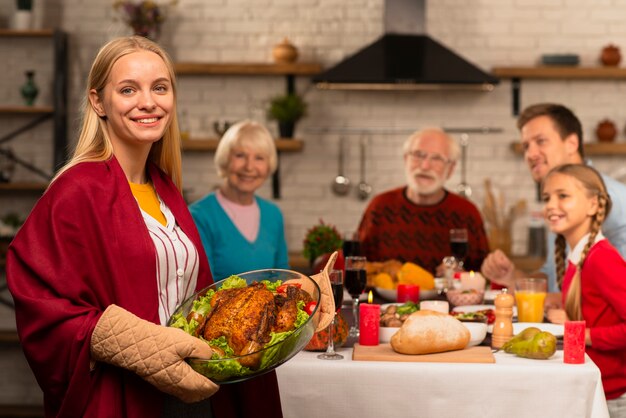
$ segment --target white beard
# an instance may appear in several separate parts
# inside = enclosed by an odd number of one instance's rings
[[[436,174],[431,171],[425,172],[419,169],[415,169],[412,171],[405,170],[405,175],[407,183],[408,188],[416,194],[424,196],[428,196],[434,194],[443,188],[446,180],[445,177],[440,177]],[[418,182],[416,178],[417,174],[426,174],[430,176],[435,182],[428,186],[421,186]]]

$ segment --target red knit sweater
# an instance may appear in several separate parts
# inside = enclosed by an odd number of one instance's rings
[[[489,250],[481,215],[475,205],[468,200],[447,191],[444,198],[438,203],[433,205],[416,205],[406,198],[406,186],[388,191],[377,196],[370,202],[364,214],[359,227],[359,235],[364,255],[371,261],[382,261],[392,259],[397,259],[403,262],[412,261],[434,274],[437,267],[445,256],[451,255],[449,233],[450,228],[468,228],[469,250],[465,263],[465,269],[478,271]]]
[[[607,239],[598,242],[591,248],[583,265],[581,276],[582,314],[591,335],[592,346],[586,347],[586,351],[589,356],[600,369],[603,386],[607,399],[616,399],[626,392],[626,263]],[[575,266],[570,262],[563,281],[563,300],[564,300],[575,272]]]

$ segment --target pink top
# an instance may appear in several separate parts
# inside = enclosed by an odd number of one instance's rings
[[[251,205],[241,205],[225,198],[219,189],[216,193],[216,197],[220,205],[242,235],[251,243],[256,241],[260,224],[260,210],[255,198]]]

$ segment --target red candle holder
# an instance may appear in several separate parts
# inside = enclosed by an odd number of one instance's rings
[[[564,357],[564,363],[571,364],[583,364],[585,360],[585,334],[586,322],[584,321],[566,321],[564,327],[564,337],[563,341]]]
[[[406,303],[404,302],[411,301],[417,303],[419,302],[419,298],[420,290],[419,286],[415,285],[407,284],[399,284],[397,288],[397,302],[402,303]]]
[[[372,346],[380,344],[379,343],[380,313],[380,305],[376,304],[360,304],[359,309],[359,344],[365,346]]]

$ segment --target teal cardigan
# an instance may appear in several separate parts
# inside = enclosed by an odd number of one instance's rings
[[[243,236],[228,216],[219,203],[215,193],[211,193],[190,205],[189,209],[198,229],[207,256],[214,280],[221,280],[231,275],[253,270],[271,268],[289,269],[287,248],[284,231],[284,223],[282,214],[278,206],[257,196],[255,198],[260,210],[260,223],[259,230],[256,240],[251,243]]]

